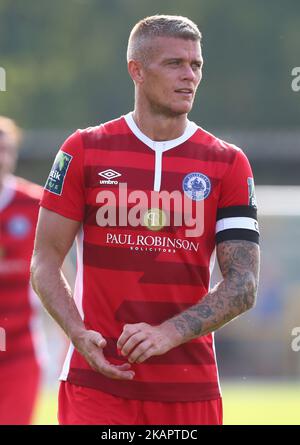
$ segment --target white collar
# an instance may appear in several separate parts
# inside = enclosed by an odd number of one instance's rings
[[[184,132],[181,136],[177,138],[172,140],[162,141],[154,141],[147,136],[143,133],[141,131],[136,124],[133,118],[133,111],[124,116],[127,124],[136,137],[153,150],[163,152],[178,146],[188,140],[196,131],[199,127],[193,122],[188,120],[186,128]]]
[[[13,199],[15,194],[16,184],[16,180],[14,176],[12,175],[6,175],[4,179],[2,188],[0,192],[0,211],[4,210],[10,203]]]

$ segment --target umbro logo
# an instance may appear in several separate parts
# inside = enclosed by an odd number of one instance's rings
[[[112,179],[121,176],[121,174],[111,169],[109,169],[104,171],[103,171],[97,174],[107,179]]]
[[[114,179],[121,176],[121,174],[111,169],[108,169],[104,171],[98,173],[98,175],[106,179],[104,180],[100,180],[100,184],[118,184],[118,181],[112,180],[113,179]]]

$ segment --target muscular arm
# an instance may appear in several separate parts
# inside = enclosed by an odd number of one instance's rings
[[[192,339],[209,333],[218,329],[239,315],[251,308],[255,303],[258,283],[259,265],[259,246],[251,241],[224,241],[217,246],[217,255],[221,271],[224,279],[202,299],[198,303],[176,316],[155,327],[142,323],[134,325],[126,325],[120,338],[118,344],[123,354],[128,356],[130,362],[142,362],[153,355],[160,355],[175,347]]]
[[[133,375],[132,371],[129,371],[130,365],[126,363],[120,366],[115,366],[111,364],[104,358],[103,349],[106,345],[106,340],[96,331],[87,330],[85,326],[74,301],[70,287],[65,278],[61,270],[64,259],[72,244],[80,226],[79,222],[64,217],[55,213],[42,208],[40,212],[37,230],[34,251],[31,266],[31,279],[32,285],[47,310],[68,336],[75,347],[85,358],[93,369],[111,378],[124,379],[131,379]]]
[[[203,298],[200,302],[169,321],[185,341],[216,330],[252,307],[255,303],[258,284],[259,264],[259,248],[257,244],[247,241],[226,241],[219,244],[217,248],[217,255],[220,268],[223,276],[223,280]]]
[[[65,332],[69,338],[75,336],[77,332],[84,328],[84,325],[73,300],[70,287],[61,270],[64,259],[72,244],[80,225],[78,222],[68,219],[42,208],[40,212],[36,235],[34,250],[31,265],[31,278],[32,286],[39,296],[44,306]]]

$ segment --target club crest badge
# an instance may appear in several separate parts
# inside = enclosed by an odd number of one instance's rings
[[[201,201],[207,198],[211,191],[211,183],[209,178],[205,175],[196,171],[185,176],[183,183],[183,189],[186,196],[193,200],[197,201]]]

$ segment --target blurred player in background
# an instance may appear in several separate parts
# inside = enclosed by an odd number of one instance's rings
[[[41,187],[13,175],[17,159],[21,136],[20,130],[12,120],[0,116],[0,326],[5,332],[4,350],[0,351],[0,424],[30,424],[39,388],[41,372],[40,363],[42,349],[38,344],[41,339],[41,333],[37,326],[38,321],[36,312],[39,301],[29,283],[30,260],[32,253],[35,230],[38,213],[38,206],[41,193]]]
[[[178,16],[154,16],[140,21],[131,32],[128,48],[128,69],[135,86],[135,111],[110,122],[76,132],[67,139],[57,156],[45,187],[40,214],[32,266],[33,283],[45,306],[72,341],[62,373],[59,400],[59,422],[63,424],[222,424],[222,405],[214,347],[213,332],[254,305],[257,291],[259,260],[258,234],[253,177],[250,165],[242,150],[215,137],[188,119],[202,74],[201,33],[192,21]],[[186,225],[166,225],[159,216],[165,209],[152,208],[147,198],[162,190],[169,195],[174,192],[196,209],[198,202],[203,204],[204,230],[196,236],[186,235]],[[61,263],[77,235],[78,269],[74,297],[61,272]],[[143,223],[130,225],[130,206],[126,207],[119,183],[125,183],[130,192],[143,193],[146,198],[139,211],[143,214]],[[223,278],[215,288],[210,289],[210,278],[215,248]],[[178,206],[175,211],[183,216],[190,212]],[[115,217],[102,224],[111,212]]]

